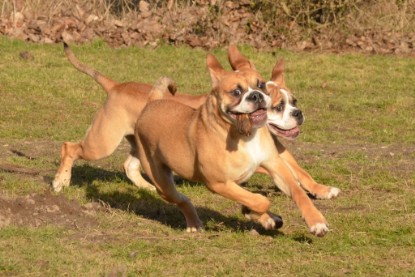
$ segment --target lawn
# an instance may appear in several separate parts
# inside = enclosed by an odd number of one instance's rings
[[[98,109],[105,99],[105,92],[91,78],[75,70],[65,57],[62,46],[33,44],[0,37],[0,276],[344,276],[415,276],[415,89],[415,58],[408,57],[352,54],[296,53],[277,49],[273,52],[259,52],[249,47],[239,46],[240,51],[252,61],[263,76],[269,78],[273,66],[279,57],[286,60],[286,83],[298,99],[306,119],[300,136],[293,142],[283,141],[304,168],[319,182],[340,188],[342,192],[338,198],[330,200],[313,200],[316,206],[327,218],[331,231],[323,238],[317,238],[309,233],[294,202],[275,188],[268,177],[254,175],[246,185],[247,190],[264,192],[272,202],[271,210],[282,216],[285,225],[277,231],[265,231],[242,216],[238,204],[211,193],[201,184],[178,181],[177,188],[193,201],[205,226],[205,232],[194,234],[184,233],[185,221],[177,208],[162,201],[156,193],[140,190],[133,186],[123,172],[122,165],[128,154],[128,145],[124,141],[112,156],[96,162],[78,161],[73,170],[72,185],[60,193],[50,192],[50,184],[60,162],[60,144],[81,139]],[[100,41],[80,46],[72,45],[73,51],[81,61],[117,81],[135,81],[153,83],[162,75],[175,79],[180,92],[198,94],[210,92],[210,79],[205,63],[206,54],[204,50],[162,45],[154,49],[137,47],[113,49]],[[216,49],[214,53],[227,68],[226,49]]]

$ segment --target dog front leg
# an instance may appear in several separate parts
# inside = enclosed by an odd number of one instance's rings
[[[282,220],[280,217],[269,212],[270,204],[269,200],[265,197],[259,194],[252,193],[242,188],[233,181],[228,181],[225,183],[208,183],[207,185],[210,190],[224,197],[238,202],[243,205],[243,212],[248,219],[258,222],[267,230],[279,228],[282,226]]]
[[[302,188],[299,185],[297,180],[289,168],[282,159],[276,158],[273,164],[269,164],[263,165],[269,172],[274,182],[279,188],[279,189],[292,198],[301,212],[302,216],[310,230],[310,232],[317,236],[321,237],[325,235],[328,231],[328,226],[326,220],[319,210],[315,207],[313,203]]]
[[[203,229],[202,223],[199,217],[195,208],[189,199],[184,195],[177,191],[174,182],[173,175],[170,169],[157,162],[155,157],[150,160],[144,155],[141,155],[140,158],[144,170],[153,182],[156,188],[158,193],[161,197],[164,200],[171,203],[176,204],[184,216],[186,221],[187,227],[186,232],[197,232]],[[142,153],[146,153],[143,147],[139,147],[139,151]]]
[[[274,139],[275,144],[277,148],[279,155],[288,165],[294,173],[298,179],[302,187],[308,192],[317,198],[322,199],[330,199],[338,196],[340,192],[339,188],[322,185],[316,182],[309,173],[299,166],[295,159],[291,154],[278,140]]]
[[[189,199],[184,195],[180,193],[176,190],[174,186],[164,187],[160,187],[159,185],[155,185],[158,187],[158,193],[165,201],[176,204],[184,216],[187,224],[186,232],[192,233],[193,232],[197,232],[201,231],[203,226],[195,208]]]

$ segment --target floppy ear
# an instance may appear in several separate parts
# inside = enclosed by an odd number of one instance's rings
[[[284,69],[284,60],[282,59],[280,59],[276,64],[273,69],[272,72],[271,80],[276,83],[280,86],[285,86]]]
[[[244,56],[239,52],[237,48],[234,44],[230,44],[228,48],[228,59],[230,63],[233,70],[239,70],[244,68],[248,68],[254,70],[256,70],[255,66],[251,63],[251,61]]]
[[[220,80],[220,77],[224,70],[223,68],[216,58],[212,54],[208,53],[206,63],[207,61],[207,64],[211,78],[213,87],[216,87]]]

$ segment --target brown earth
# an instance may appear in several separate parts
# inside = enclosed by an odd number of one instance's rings
[[[72,228],[77,229],[85,227],[92,227],[98,225],[95,215],[97,211],[104,209],[102,205],[96,202],[92,202],[85,205],[80,205],[76,200],[68,200],[65,196],[52,194],[48,189],[41,193],[33,193],[23,197],[11,198],[0,194],[0,228],[8,225],[37,227],[45,225],[55,225],[67,228]]]
[[[268,49],[283,48],[298,51],[332,51],[336,52],[353,51],[369,53],[415,55],[415,28],[414,23],[415,1],[378,1],[377,5],[355,0],[354,10],[337,19],[335,13],[328,13],[326,21],[321,22],[326,7],[320,5],[316,11],[322,14],[304,14],[304,11],[290,3],[290,7],[268,1],[258,1],[264,5],[256,7],[253,1],[245,0],[241,1],[199,0],[186,5],[179,5],[173,0],[163,5],[155,1],[132,1],[137,5],[118,16],[98,9],[86,1],[79,0],[61,3],[55,9],[30,6],[26,0],[16,0],[12,8],[9,1],[3,0],[3,7],[9,7],[10,12],[2,12],[0,20],[0,34],[27,41],[38,43],[58,43],[64,40],[70,43],[83,43],[98,39],[102,39],[112,47],[132,46],[146,46],[155,47],[161,43],[176,45],[186,45],[208,49],[224,46],[232,42],[249,44],[259,49]],[[269,8],[277,9],[271,14]],[[325,1],[316,1],[321,4]]]

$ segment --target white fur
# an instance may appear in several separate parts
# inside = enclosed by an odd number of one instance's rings
[[[295,118],[292,116],[292,112],[297,108],[293,106],[292,105],[289,100],[289,92],[283,89],[280,89],[281,94],[282,93],[285,104],[284,112],[283,113],[277,112],[274,110],[272,110],[268,112],[268,116],[267,123],[271,123],[275,125],[284,130],[288,130],[293,128],[297,126],[297,122]]]
[[[237,168],[231,168],[230,179],[240,180],[238,182],[243,182],[250,178],[252,174],[253,174],[260,164],[269,159],[269,154],[261,144],[260,136],[254,135],[252,139],[244,142],[243,148],[247,157],[244,162],[240,164]],[[243,179],[240,179],[242,172]]]
[[[336,197],[340,194],[340,189],[333,187],[330,190],[329,195],[328,193],[327,199],[330,199]]]
[[[245,148],[253,163],[257,166],[264,161],[269,157],[269,154],[261,144],[260,138],[261,137],[257,135],[253,135],[255,136],[250,140],[246,142],[245,147]]]
[[[321,237],[325,235],[329,230],[326,224],[324,223],[317,223],[310,228],[310,232],[315,235]]]
[[[139,188],[143,188],[155,191],[155,187],[146,181],[142,176],[140,172],[140,167],[141,165],[139,159],[130,155],[126,161],[125,160],[124,166],[125,172],[128,178]]]
[[[243,95],[243,97],[241,101],[236,107],[232,109],[233,112],[246,113],[250,113],[254,112],[257,108],[257,104],[250,101],[247,101],[246,98],[250,96],[254,91],[261,93],[266,104],[267,105],[263,108],[269,108],[271,103],[271,99],[269,96],[258,90],[255,90],[249,87],[247,92]]]

